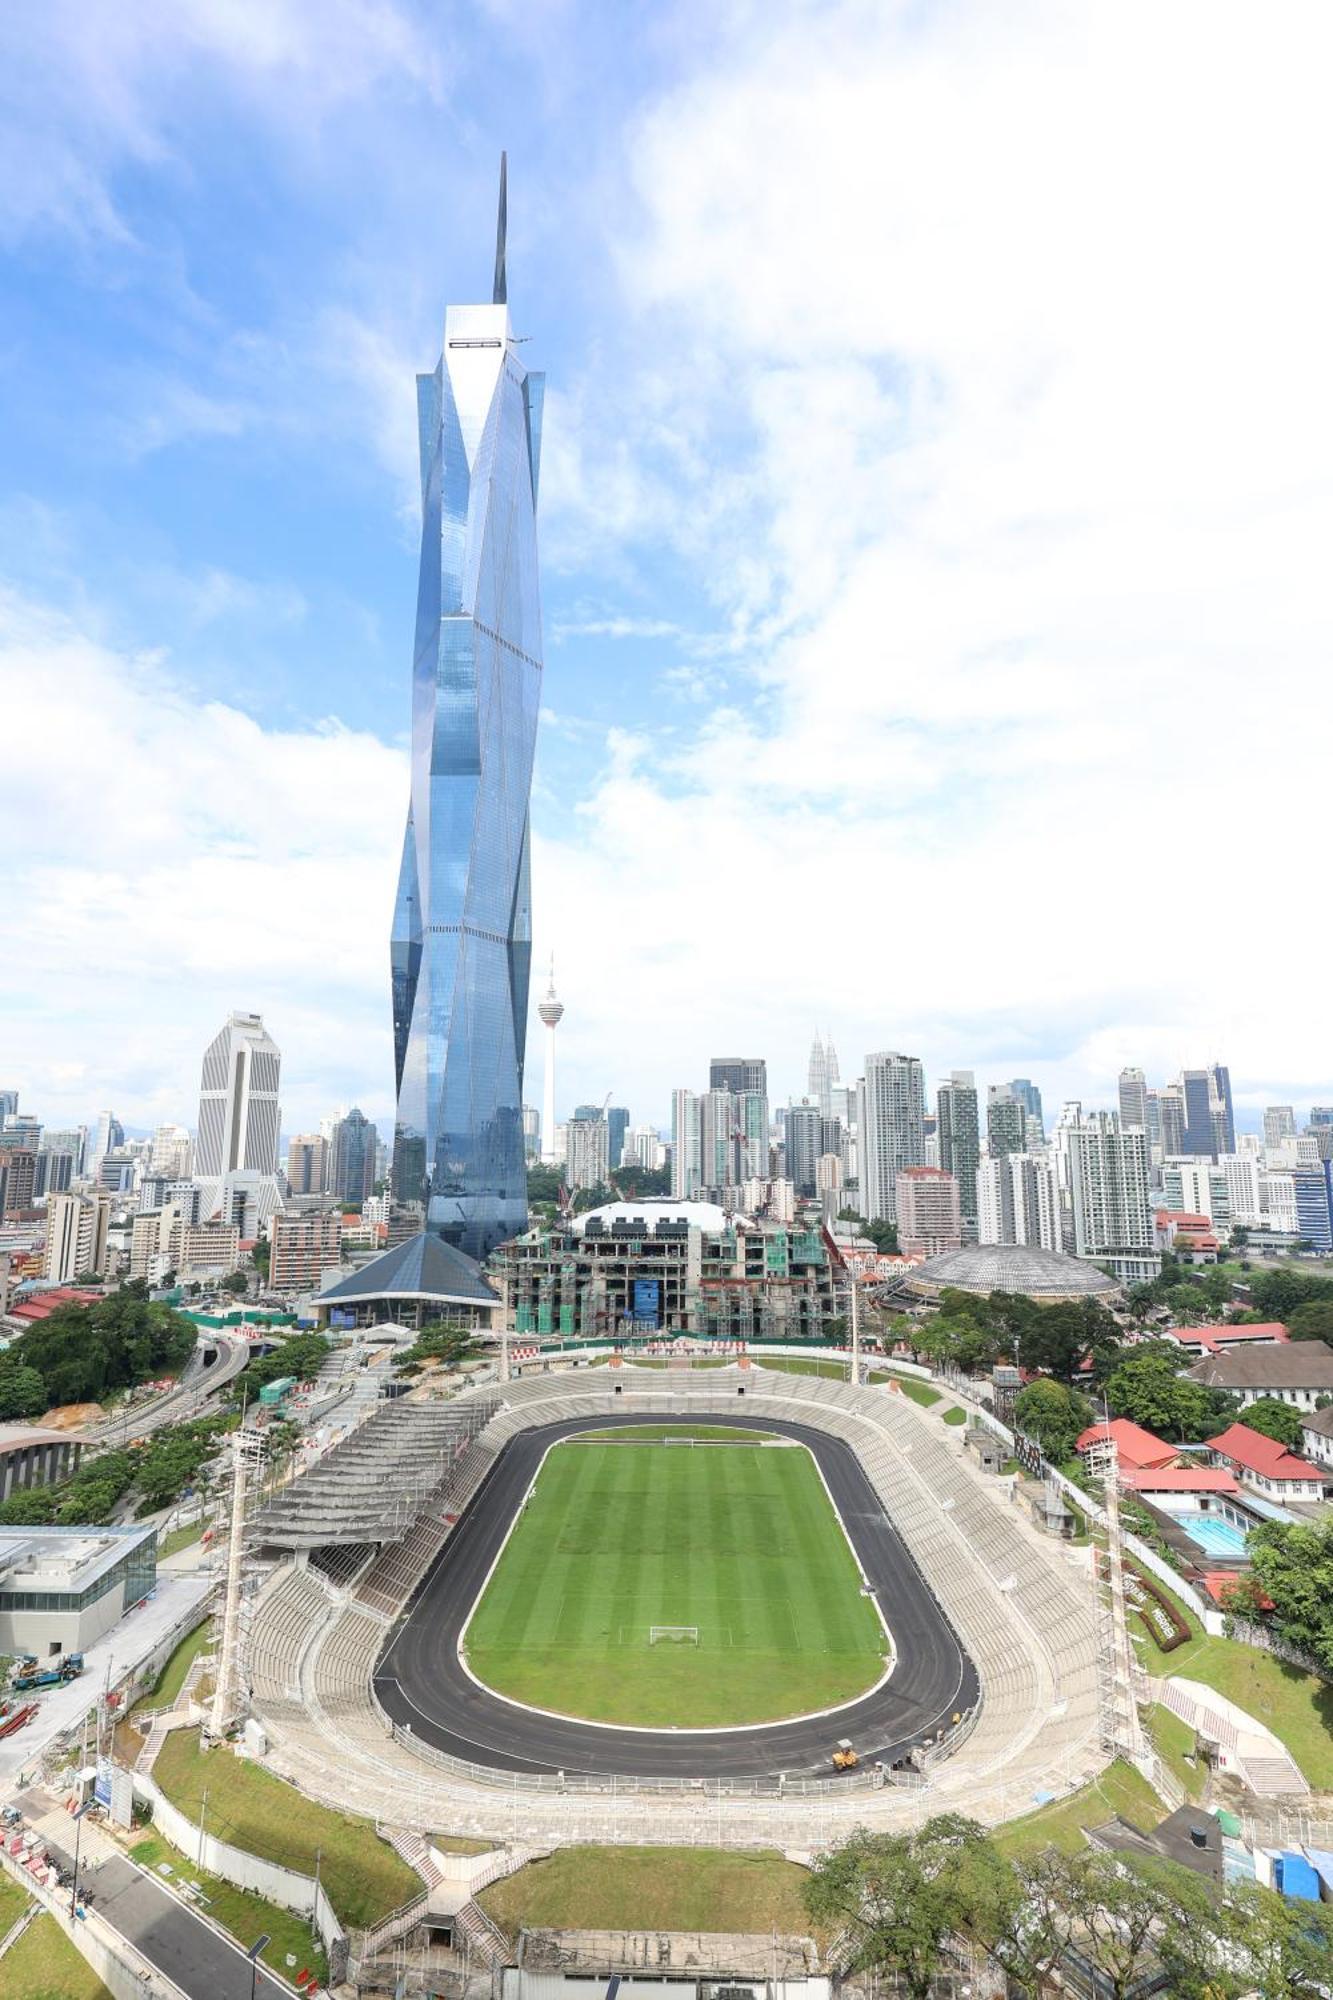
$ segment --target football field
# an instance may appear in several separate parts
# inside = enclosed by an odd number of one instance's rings
[[[572,1716],[649,1727],[717,1727],[781,1719],[852,1699],[874,1685],[885,1669],[887,1644],[874,1604],[861,1595],[859,1570],[810,1454],[803,1447],[733,1442],[670,1444],[660,1433],[642,1441],[564,1442],[552,1449],[465,1633],[465,1656],[473,1674],[497,1692]]]

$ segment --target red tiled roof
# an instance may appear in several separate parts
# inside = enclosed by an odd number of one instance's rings
[[[1139,1491],[1193,1491],[1238,1494],[1238,1483],[1232,1475],[1219,1468],[1197,1465],[1182,1465],[1162,1468],[1127,1468],[1123,1475],[1124,1484]]]
[[[1236,1571],[1214,1571],[1204,1573],[1201,1579],[1204,1588],[1212,1599],[1221,1606],[1224,1602],[1224,1596],[1229,1587],[1237,1581]],[[1272,1600],[1264,1593],[1260,1593],[1259,1604],[1262,1609],[1269,1610],[1274,1608]]]
[[[1196,1327],[1175,1327],[1166,1330],[1166,1336],[1183,1345],[1199,1345],[1206,1352],[1213,1353],[1219,1349],[1249,1341],[1255,1341],[1265,1344],[1288,1344],[1289,1336],[1285,1324],[1280,1322],[1253,1324],[1219,1324]]]
[[[1085,1430],[1077,1440],[1076,1450],[1082,1452],[1105,1439],[1109,1432],[1117,1446],[1119,1464],[1126,1470],[1156,1468],[1173,1464],[1179,1455],[1177,1448],[1166,1443],[1150,1432],[1127,1419],[1115,1418],[1108,1424],[1096,1424]]]
[[[1313,1464],[1291,1452],[1282,1444],[1239,1422],[1208,1441],[1207,1449],[1236,1463],[1244,1469],[1261,1473],[1270,1479],[1287,1480],[1321,1480],[1322,1474]]]

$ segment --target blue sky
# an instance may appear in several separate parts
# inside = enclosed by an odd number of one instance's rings
[[[402,812],[415,557],[412,373],[435,363],[445,301],[488,295],[499,148],[510,151],[510,304],[550,385],[541,522],[548,674],[535,803],[537,949],[556,951],[564,998],[562,1103],[614,1094],[653,1120],[723,1045],[768,1055],[776,1095],[801,1088],[813,1029],[831,1030],[849,1077],[869,1047],[919,1051],[933,1076],[958,1065],[1104,1101],[1118,1068],[1228,1060],[1248,1104],[1333,1097],[1314,886],[1292,829],[1326,794],[1330,416],[1327,288],[1314,258],[1329,145],[1314,83],[1328,24],[1278,3],[1259,34],[1243,6],[874,5],[410,5],[404,0],[150,0],[124,11],[58,1],[0,24],[0,698],[8,888],[0,913],[0,1069],[53,1124],[112,1105],[136,1125],[192,1114],[201,1046],[230,1006],[261,1008],[282,1045],[288,1129],[350,1100],[389,1120],[386,935]]]

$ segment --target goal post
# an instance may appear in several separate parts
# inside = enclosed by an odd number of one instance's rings
[[[697,1626],[673,1625],[651,1625],[649,1631],[649,1644],[653,1645],[663,1641],[693,1644],[697,1646],[699,1642],[699,1634]]]

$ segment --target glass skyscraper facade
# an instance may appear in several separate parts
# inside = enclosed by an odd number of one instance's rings
[[[523,368],[510,328],[505,267],[505,186],[503,163],[493,303],[447,308],[441,362],[417,381],[423,523],[414,658],[410,802],[392,936],[392,979],[397,1095],[393,1188],[397,1207],[418,1213],[423,1227],[479,1259],[527,1224],[521,1089],[530,969],[529,801],[542,669],[536,514],[544,378]]]

